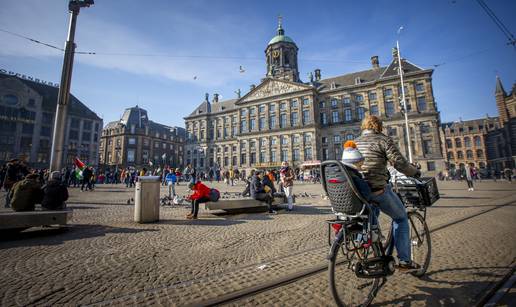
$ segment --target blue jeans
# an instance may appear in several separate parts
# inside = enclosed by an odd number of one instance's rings
[[[398,255],[399,260],[404,261],[411,261],[411,253],[409,235],[408,217],[404,206],[397,194],[394,193],[390,184],[385,187],[384,193],[377,195],[371,195],[371,200],[379,204],[377,208],[374,204],[373,208],[377,212],[374,212],[376,217],[379,215],[378,208],[393,219],[392,226],[394,242]]]

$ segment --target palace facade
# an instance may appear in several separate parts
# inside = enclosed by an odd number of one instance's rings
[[[294,41],[288,37],[280,23],[276,35],[270,41],[265,50],[267,73],[258,86],[251,86],[249,93],[234,99],[219,101],[217,93],[210,102],[208,95],[189,116],[185,117],[187,136],[185,148],[185,161],[202,170],[214,167],[247,170],[254,168],[278,168],[283,160],[297,168],[319,164],[321,160],[340,159],[343,141],[358,137],[360,133],[360,123],[367,114],[377,115],[384,120],[385,132],[396,140],[402,152],[408,157],[407,139],[400,104],[401,91],[396,49],[393,49],[393,57],[387,66],[380,66],[378,56],[371,57],[371,69],[323,79],[321,70],[317,69],[311,74],[309,82],[300,81],[297,58],[298,48]],[[432,80],[433,69],[424,69],[402,58],[402,64],[410,129],[411,142],[414,160],[422,164],[422,170],[431,172],[444,168],[439,132],[440,118],[433,93]]]
[[[185,132],[184,128],[167,126],[152,121],[148,119],[147,111],[137,106],[125,110],[120,120],[108,123],[103,129],[100,144],[99,165],[104,169],[108,169],[132,167],[140,168],[142,167],[163,166],[168,165],[174,167],[183,167]]]

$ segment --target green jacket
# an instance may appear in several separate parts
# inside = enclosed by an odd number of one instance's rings
[[[25,178],[14,185],[10,192],[11,204],[14,211],[33,211],[35,208],[35,204],[41,203],[43,196],[43,192],[40,184],[37,179],[29,179]]]

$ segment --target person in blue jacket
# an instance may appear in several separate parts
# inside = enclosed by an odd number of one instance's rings
[[[175,185],[177,181],[177,178],[175,172],[172,171],[168,173],[165,178],[166,184],[168,185],[169,191],[169,198],[171,198],[176,195],[175,190]]]

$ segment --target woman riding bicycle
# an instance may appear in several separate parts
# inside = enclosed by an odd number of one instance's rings
[[[363,121],[361,126],[362,132],[361,136],[355,140],[358,149],[364,157],[364,163],[362,167],[364,176],[371,188],[372,193],[371,198],[372,202],[378,204],[378,208],[393,219],[393,237],[399,260],[398,269],[403,270],[417,269],[419,265],[411,261],[411,251],[410,247],[408,217],[404,205],[397,195],[392,190],[392,186],[388,183],[389,177],[389,173],[387,169],[387,162],[389,162],[395,169],[408,176],[415,177],[420,177],[420,171],[409,163],[400,152],[392,138],[387,136],[382,133],[383,125],[381,120],[375,116],[367,116]],[[379,214],[377,209],[375,215]]]

